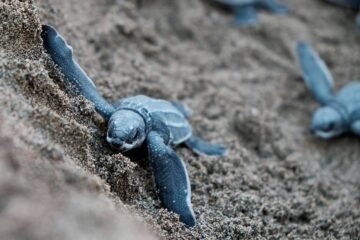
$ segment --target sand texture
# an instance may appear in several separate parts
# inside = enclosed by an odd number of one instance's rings
[[[277,16],[266,13],[260,14],[260,24],[252,28],[236,28],[231,23],[231,15],[201,0],[83,0],[1,0],[0,5],[0,239],[232,239],[360,239],[360,142],[358,137],[345,136],[329,141],[319,140],[309,133],[308,128],[313,110],[317,107],[300,75],[294,52],[296,40],[306,40],[312,43],[326,61],[334,76],[337,89],[352,80],[360,79],[360,34],[355,31],[354,12],[336,7],[319,0],[282,0],[292,9],[289,16]],[[114,151],[105,141],[106,123],[94,109],[92,104],[67,87],[61,74],[43,49],[40,34],[42,23],[54,25],[73,47],[77,60],[93,80],[104,97],[110,101],[138,94],[183,101],[191,107],[194,113],[190,119],[196,133],[206,139],[227,145],[228,153],[225,157],[197,156],[181,145],[176,150],[185,161],[191,181],[192,201],[198,224],[194,229],[186,229],[174,214],[163,209],[157,194],[145,149],[124,154]]]

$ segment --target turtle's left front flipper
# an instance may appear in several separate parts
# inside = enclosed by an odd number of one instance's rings
[[[198,137],[194,135],[192,135],[185,143],[191,150],[200,155],[203,154],[211,156],[222,156],[226,154],[226,149],[223,145],[210,143],[205,141]]]
[[[57,64],[61,71],[65,76],[70,83],[73,84],[82,95],[95,104],[96,110],[106,119],[108,119],[114,111],[113,106],[106,101],[98,92],[92,80],[89,78],[85,72],[73,58],[73,52],[72,47],[67,44],[65,40],[56,30],[56,29],[48,25],[42,25],[42,31],[41,36],[43,40],[43,44],[46,51],[51,57],[53,61]]]
[[[332,89],[333,85],[333,78],[324,61],[320,57],[316,51],[306,42],[298,42],[296,47],[297,57],[302,70],[304,80],[308,88],[310,89],[316,100],[320,102],[323,106],[333,99]]]
[[[188,175],[184,163],[170,147],[165,144],[163,138],[156,132],[153,131],[148,134],[147,141],[149,157],[152,165],[156,185],[159,190],[160,199],[167,209],[180,215],[180,220],[189,227],[195,226],[196,222],[191,203],[191,190]]]

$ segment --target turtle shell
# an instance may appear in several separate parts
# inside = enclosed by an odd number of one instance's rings
[[[355,81],[350,83],[345,86],[337,93],[335,97],[335,101],[339,103],[340,105],[345,107],[346,109],[347,114],[351,114],[353,111],[357,111],[360,107],[360,81]]]
[[[130,97],[122,99],[115,103],[114,106],[116,110],[125,109],[136,111],[138,113],[143,117],[146,123],[147,133],[149,133],[153,128],[153,124],[157,123],[153,121],[154,117],[165,125],[166,125],[168,129],[170,134],[169,139],[170,144],[176,145],[181,143],[187,140],[191,136],[192,132],[191,126],[182,112],[177,109],[171,102],[165,100],[152,98],[147,96],[141,95]]]

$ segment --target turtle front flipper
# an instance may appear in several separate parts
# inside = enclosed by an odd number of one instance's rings
[[[234,5],[233,10],[235,14],[234,21],[236,25],[243,26],[247,26],[256,24],[258,22],[258,18],[256,10],[254,6],[252,5],[247,5],[245,6],[235,6]]]
[[[333,79],[331,74],[323,61],[315,50],[308,43],[304,42],[298,42],[296,48],[298,60],[301,67],[304,79],[307,86],[310,90],[314,96],[317,101],[322,105],[326,104],[333,99],[332,89],[333,85]]]
[[[97,111],[106,119],[108,119],[114,111],[114,107],[105,100],[98,92],[93,82],[87,75],[85,72],[73,58],[73,52],[72,47],[68,45],[62,36],[52,27],[47,25],[42,25],[42,31],[41,36],[43,40],[43,44],[46,51],[51,57],[53,61],[57,64],[61,71],[65,76],[68,81],[75,86],[80,93],[89,100],[94,103]]]
[[[274,13],[280,14],[284,14],[288,12],[289,10],[289,8],[284,4],[282,4],[278,2],[275,0],[261,0],[260,3],[261,7],[266,9]]]
[[[358,31],[360,31],[360,11],[359,11],[356,17],[356,23]]]
[[[185,143],[192,151],[200,155],[203,154],[211,156],[221,156],[225,155],[226,151],[226,149],[223,145],[217,144],[213,144],[205,141],[198,137],[194,135],[192,135]]]
[[[147,141],[149,156],[153,170],[156,185],[159,190],[160,199],[167,209],[180,215],[180,220],[186,225],[190,227],[195,226],[196,222],[191,203],[191,190],[188,175],[184,163],[170,147],[164,143],[163,138],[156,132],[153,131],[148,134]]]

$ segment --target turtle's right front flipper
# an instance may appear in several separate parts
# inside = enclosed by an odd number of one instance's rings
[[[156,185],[159,190],[160,199],[167,209],[180,215],[180,220],[189,227],[195,226],[196,222],[191,203],[191,190],[188,175],[184,163],[170,147],[165,144],[163,138],[156,132],[153,131],[148,134],[147,140],[149,157],[152,165]]]
[[[333,83],[333,79],[331,74],[323,61],[318,54],[308,43],[304,42],[299,42],[296,49],[297,53],[298,60],[302,69],[303,76],[307,86],[311,91],[317,101],[318,101],[323,105],[327,103],[333,99],[332,89]]]
[[[98,92],[94,84],[84,71],[79,65],[73,58],[73,51],[71,47],[66,42],[62,36],[52,27],[47,25],[42,25],[42,31],[41,36],[43,40],[43,44],[46,51],[51,57],[53,61],[57,64],[61,71],[65,76],[71,84],[73,84],[82,95],[95,104],[96,109],[105,119],[109,119],[114,110],[113,106],[106,101]]]

